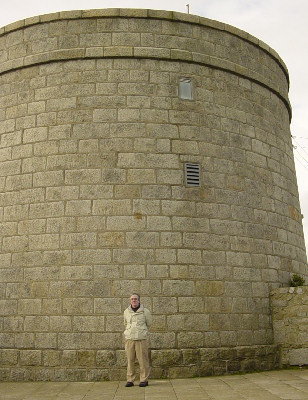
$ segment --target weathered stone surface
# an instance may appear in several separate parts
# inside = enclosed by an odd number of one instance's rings
[[[162,350],[152,350],[151,354],[151,358],[153,367],[158,366],[171,366],[179,364],[181,361],[181,354],[179,350],[166,350],[160,351]]]
[[[116,355],[115,351],[101,350],[102,351],[97,351],[96,358],[96,362],[99,367],[109,367],[115,364],[116,362]]]
[[[308,365],[308,348],[307,344],[308,324],[307,314],[308,308],[308,289],[305,285],[301,287],[295,287],[275,289],[271,293],[271,308],[275,343],[279,344],[281,347],[281,356],[280,363],[283,365]]]

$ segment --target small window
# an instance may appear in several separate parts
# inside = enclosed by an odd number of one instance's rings
[[[192,83],[191,79],[187,78],[180,78],[179,83],[179,97],[182,99],[192,100],[193,98],[193,92]]]
[[[185,182],[186,186],[193,187],[200,187],[200,165],[196,163],[185,163]]]

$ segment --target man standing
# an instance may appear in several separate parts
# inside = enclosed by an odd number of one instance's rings
[[[140,304],[140,297],[137,293],[133,293],[130,298],[130,305],[124,312],[124,323],[126,328],[124,332],[125,340],[125,349],[128,363],[127,368],[127,380],[126,387],[134,386],[134,381],[136,377],[135,370],[135,362],[136,356],[139,363],[140,369],[140,382],[139,386],[142,387],[148,386],[149,369],[148,348],[148,329],[152,322],[151,312]]]

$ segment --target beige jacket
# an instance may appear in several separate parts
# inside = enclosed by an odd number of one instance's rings
[[[140,307],[135,313],[130,305],[124,312],[124,323],[126,328],[124,332],[125,339],[136,340],[142,340],[147,339],[148,333],[148,329],[151,325],[152,321],[152,317],[149,310],[140,305]]]

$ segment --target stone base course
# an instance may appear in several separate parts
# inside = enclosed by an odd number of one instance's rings
[[[0,380],[5,381],[85,381],[126,380],[126,358],[124,350],[70,350],[62,352],[55,350],[24,350],[6,349],[0,351]],[[170,378],[185,378],[201,376],[210,376],[262,370],[269,370],[277,368],[279,364],[279,347],[275,345],[262,345],[260,346],[243,346],[231,348],[224,347],[216,348],[181,349],[168,349],[150,350],[151,379]]]

